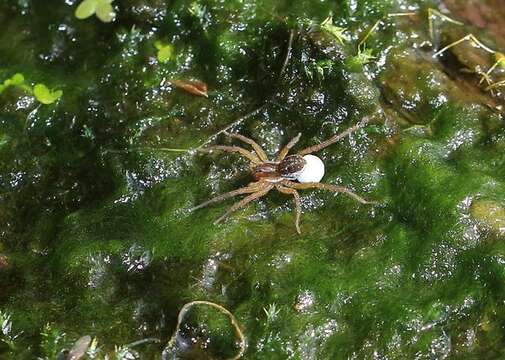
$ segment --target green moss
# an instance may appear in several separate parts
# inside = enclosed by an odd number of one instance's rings
[[[491,201],[479,200],[472,203],[471,210],[471,214],[485,230],[487,228],[492,231],[494,236],[501,237],[504,235],[505,227],[505,211],[501,205]]]
[[[429,46],[470,31],[469,27],[443,22],[435,39],[430,39],[424,1],[195,1],[127,0],[116,3],[85,0],[75,8],[57,0],[43,3],[11,1],[0,5],[0,76],[0,226],[2,233],[0,256],[10,265],[0,268],[0,313],[11,326],[10,339],[0,332],[0,358],[53,357],[85,335],[98,339],[99,356],[124,356],[137,352],[141,358],[158,358],[174,331],[181,306],[196,299],[219,303],[234,314],[248,342],[247,359],[430,358],[500,358],[505,340],[502,330],[505,270],[503,231],[505,195],[505,126],[495,106],[502,100],[477,87],[472,74],[459,72],[461,65],[487,68],[496,58],[476,55],[471,44],[455,47],[439,58]],[[297,133],[303,133],[293,152],[322,141],[364,119],[370,122],[365,128],[316,154],[324,160],[327,172],[322,181],[345,186],[375,204],[361,204],[341,194],[313,190],[299,191],[302,199],[301,235],[294,229],[293,198],[275,191],[235,212],[221,224],[213,224],[238,198],[193,211],[189,209],[215,195],[248,185],[250,165],[236,154],[164,151],[160,149],[191,149],[206,144],[240,145],[219,133],[225,128],[252,137],[272,156]],[[185,335],[211,340],[210,349],[199,348],[195,356],[231,357],[237,351],[237,339],[226,315],[199,307],[186,320]],[[208,86],[209,98],[189,96],[170,85],[172,79],[199,80]],[[109,26],[97,26],[72,16],[77,9],[79,18],[106,15]],[[387,16],[408,9],[422,8],[417,16]],[[367,50],[358,44],[375,23],[380,23],[366,41]],[[56,84],[65,92],[50,90],[43,84]],[[147,338],[131,350],[124,345]],[[32,92],[30,81],[40,82]]]

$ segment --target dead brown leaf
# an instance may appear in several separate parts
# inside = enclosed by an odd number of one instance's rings
[[[208,97],[208,91],[207,84],[201,81],[197,80],[171,80],[170,82],[176,87],[196,96],[201,96]]]

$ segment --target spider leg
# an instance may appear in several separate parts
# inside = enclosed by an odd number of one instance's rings
[[[213,146],[209,146],[201,149],[198,151],[210,152],[214,150],[221,150],[227,152],[237,152],[255,164],[258,164],[262,162],[258,157],[249,151],[243,148],[236,146],[214,145]]]
[[[259,190],[247,196],[232,206],[219,218],[213,224],[217,224],[221,222],[225,219],[232,213],[240,208],[253,201],[267,194],[273,187],[273,185],[269,184],[262,183],[262,185]]]
[[[298,135],[289,141],[287,145],[283,148],[282,149],[277,156],[276,161],[280,162],[281,161],[284,159],[289,152],[292,147],[298,142],[301,136],[301,133],[298,133]]]
[[[301,234],[299,223],[301,212],[301,208],[300,197],[298,193],[294,188],[290,188],[277,185],[276,189],[281,193],[293,195],[295,204],[295,223],[296,229],[298,234]]]
[[[198,205],[189,210],[193,211],[207,206],[213,203],[219,202],[234,196],[251,193],[256,192],[259,188],[257,181],[256,183],[253,183],[248,186],[231,191],[217,196]]]
[[[286,180],[281,183],[284,185],[296,189],[310,189],[312,188],[325,190],[334,192],[339,193],[343,193],[363,204],[372,204],[376,202],[371,202],[364,199],[347,188],[336,185],[330,184],[310,182],[308,183],[298,183]]]
[[[367,124],[370,118],[365,118],[355,125],[345,130],[341,133],[334,136],[320,143],[306,148],[297,153],[302,156],[308,154],[321,150],[337,142],[343,138],[348,136],[361,128]]]
[[[252,147],[255,151],[257,156],[261,160],[267,163],[268,159],[268,158],[265,152],[261,147],[260,145],[255,142],[255,141],[240,134],[235,133],[231,133],[225,132],[224,134],[232,138],[235,138],[248,144],[252,146]]]

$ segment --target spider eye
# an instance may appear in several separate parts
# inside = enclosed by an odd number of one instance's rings
[[[316,156],[312,155],[306,155],[302,157],[306,162],[306,164],[302,170],[297,174],[296,180],[301,183],[318,182],[322,179],[325,173],[325,169],[324,164],[321,159]]]

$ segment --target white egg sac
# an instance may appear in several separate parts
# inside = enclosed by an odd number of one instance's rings
[[[325,169],[324,164],[322,160],[316,156],[312,155],[306,155],[302,157],[306,162],[306,164],[302,170],[297,174],[296,180],[301,183],[318,182],[322,179],[325,173]]]

